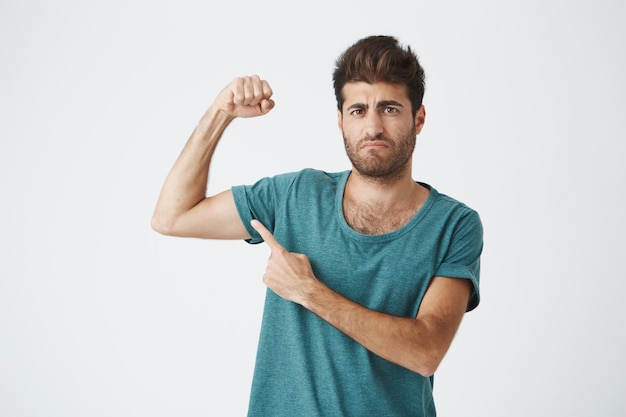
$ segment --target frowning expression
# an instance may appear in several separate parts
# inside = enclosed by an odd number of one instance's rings
[[[342,112],[338,112],[338,125],[342,133],[347,154],[355,170],[368,177],[389,178],[397,176],[410,169],[416,138],[423,126],[425,117],[424,107],[420,106],[414,118],[412,113],[411,104],[404,85],[392,84],[380,82],[371,84],[363,82],[349,82],[343,88],[343,96],[344,100]]]

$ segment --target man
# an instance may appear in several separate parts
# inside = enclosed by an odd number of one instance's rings
[[[249,416],[435,416],[432,393],[433,375],[449,347],[464,313],[476,307],[479,300],[479,260],[482,248],[482,226],[478,214],[463,204],[412,178],[412,152],[425,120],[423,71],[410,47],[402,47],[394,37],[374,36],[357,41],[338,58],[333,78],[338,108],[338,124],[352,168],[346,172],[330,173],[309,169],[262,179],[252,186],[239,186],[210,197],[205,196],[211,159],[217,144],[229,123],[236,118],[266,115],[274,106],[270,84],[256,76],[235,78],[221,93],[200,121],[166,179],[153,219],[153,228],[162,234],[213,239],[244,239],[251,243],[266,242],[271,252],[263,279],[268,288],[249,407]]]

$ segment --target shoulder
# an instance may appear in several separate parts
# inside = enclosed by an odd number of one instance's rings
[[[244,185],[240,185],[232,187],[233,192],[237,195],[252,194],[269,196],[301,195],[309,193],[315,194],[323,190],[327,190],[336,189],[344,184],[349,173],[348,171],[331,173],[316,169],[310,168],[307,168],[297,171],[282,173],[264,177],[252,184]]]
[[[306,168],[295,173],[299,177],[305,179],[311,179],[325,181],[337,182],[348,177],[349,171],[333,172],[329,172],[317,169],[311,168]]]
[[[439,192],[436,188],[424,183],[419,183],[422,185],[430,189],[430,198],[432,201],[434,208],[440,210],[453,212],[459,215],[469,215],[479,217],[477,211],[463,202],[446,194]]]
[[[272,182],[283,187],[290,187],[296,185],[300,188],[304,186],[307,188],[316,188],[330,186],[340,184],[345,181],[349,173],[348,171],[340,172],[327,172],[322,170],[310,168],[304,168],[302,170],[280,174],[262,179],[261,181]]]
[[[474,233],[482,234],[482,222],[478,212],[474,209],[466,204],[446,194],[440,192],[430,185],[421,183],[426,187],[430,188],[431,192],[429,199],[428,217],[431,222],[436,222],[446,227],[451,227],[455,229],[459,227],[474,229]]]

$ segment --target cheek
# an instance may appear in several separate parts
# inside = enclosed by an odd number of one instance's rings
[[[360,129],[358,121],[347,119],[345,119],[341,122],[340,127],[341,125],[341,130],[347,135],[353,135],[359,132]]]

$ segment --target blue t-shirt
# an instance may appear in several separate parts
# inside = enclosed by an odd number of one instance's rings
[[[335,173],[307,169],[262,179],[253,185],[232,187],[234,199],[241,218],[251,236],[250,243],[260,243],[262,239],[249,223],[254,218],[262,222],[288,251],[307,254],[316,277],[336,292],[370,309],[398,316],[415,318],[430,280],[435,276],[470,279],[473,288],[467,312],[479,304],[479,274],[482,245],[482,224],[476,211],[428,186],[430,194],[426,202],[407,224],[392,232],[379,235],[366,235],[356,232],[345,221],[342,205],[344,190],[350,171]],[[361,417],[366,416],[431,417],[436,415],[432,394],[433,378],[422,376],[379,357],[303,307],[280,297],[268,288],[266,297],[248,414],[252,417],[313,417],[322,416]]]

